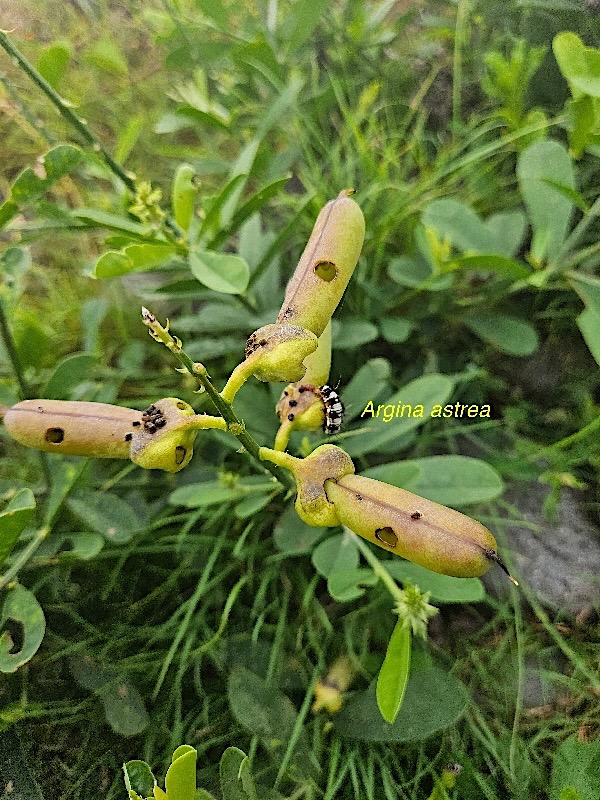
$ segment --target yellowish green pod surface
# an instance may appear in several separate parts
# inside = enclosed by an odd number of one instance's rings
[[[221,394],[228,402],[232,402],[237,392],[248,378],[253,374],[259,381],[270,382],[296,381],[304,376],[306,369],[303,364],[304,358],[316,350],[318,342],[317,337],[309,331],[295,325],[279,324],[275,323],[260,328],[248,338],[245,351],[245,360],[235,368]]]
[[[339,447],[325,444],[317,448],[306,458],[300,459],[289,454],[264,447],[260,448],[260,458],[270,461],[291,471],[296,482],[297,492],[295,507],[297,514],[309,525],[315,527],[331,527],[341,524],[335,507],[326,494],[325,483],[329,478],[338,479],[354,473],[354,465],[349,455]]]
[[[68,455],[80,455],[98,458],[129,458],[131,443],[126,437],[135,433],[142,425],[142,411],[100,403],[40,399],[23,401],[8,409],[4,417],[4,426],[11,437],[24,445],[48,452],[58,452]]]
[[[501,564],[496,553],[496,542],[491,532],[480,523],[456,511],[403,490],[369,478],[355,475],[348,475],[335,480],[325,481],[325,492],[342,524],[372,543],[437,573],[458,577],[478,577],[485,573],[494,561]]]
[[[123,407],[84,401],[26,400],[5,411],[4,426],[8,433],[21,444],[49,452],[97,458],[129,458],[143,468],[177,472],[188,464],[193,454],[193,444],[198,429],[213,428],[227,429],[225,421],[218,418],[195,414],[191,406],[178,398],[166,398],[158,401],[142,412]]]
[[[361,209],[350,197],[351,191],[343,190],[336,199],[328,202],[319,214],[308,242],[295,271],[287,287],[284,302],[276,322],[298,325],[321,336],[341,299],[358,261],[365,235],[365,222]]]

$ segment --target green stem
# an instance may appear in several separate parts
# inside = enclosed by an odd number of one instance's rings
[[[151,334],[157,341],[161,341],[174,354],[189,373],[196,378],[212,401],[217,410],[226,423],[228,432],[237,437],[243,445],[247,452],[260,464],[263,469],[267,469],[277,480],[290,490],[295,490],[295,484],[293,480],[287,473],[283,472],[270,462],[262,462],[260,455],[260,446],[247,431],[243,422],[237,416],[233,410],[231,404],[221,396],[210,380],[206,368],[200,363],[194,362],[185,352],[180,341],[168,332],[147,309],[142,308],[142,319],[149,329]]]
[[[0,334],[11,363],[12,369],[19,388],[19,396],[21,400],[27,399],[30,395],[29,388],[27,383],[24,378],[22,366],[8,323],[4,310],[3,302],[0,299]],[[52,483],[47,458],[45,453],[39,453],[39,458],[47,489],[51,487]]]
[[[135,194],[135,176],[131,173],[126,172],[122,166],[116,161],[91,131],[86,121],[77,116],[70,107],[68,102],[58,94],[21,52],[10,40],[4,31],[0,31],[0,44],[7,53],[13,57],[21,68],[42,91],[55,106],[66,121],[74,127],[95,152],[101,154],[110,170],[120,179],[131,192]]]
[[[35,536],[28,545],[21,552],[18,557],[6,573],[0,577],[0,590],[15,578],[19,571],[30,559],[35,552],[50,533],[50,528],[46,526],[39,529]]]
[[[356,545],[373,571],[382,581],[396,602],[403,600],[403,592],[375,554],[371,550],[367,544],[357,535],[348,529],[344,527],[344,533],[352,537]]]
[[[13,373],[19,387],[19,395],[21,400],[28,398],[28,387],[23,376],[23,369],[9,328],[2,301],[0,299],[0,333],[12,367]]]
[[[462,52],[465,41],[466,26],[468,18],[469,8],[469,0],[459,0],[458,4],[455,33],[453,61],[452,116],[452,131],[454,142],[457,139],[461,113],[462,73]]]
[[[553,444],[543,448],[530,456],[528,460],[534,460],[556,451],[561,450],[585,438],[590,434],[600,428],[600,416],[591,422],[575,433],[558,441]]]

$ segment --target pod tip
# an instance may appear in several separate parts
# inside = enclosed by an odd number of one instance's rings
[[[497,564],[505,573],[509,579],[514,585],[518,587],[519,585],[518,581],[511,575],[508,569],[502,560],[498,555],[495,550],[490,549],[485,551],[486,558],[491,561]]]

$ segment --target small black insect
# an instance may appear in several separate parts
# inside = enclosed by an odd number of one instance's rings
[[[130,442],[128,441],[132,441],[133,437],[133,434],[131,433],[127,433],[125,436],[125,441]]]
[[[325,408],[325,418],[323,428],[324,432],[329,435],[333,435],[339,431],[343,422],[344,406],[337,392],[327,384],[318,388],[318,393],[323,401]]]
[[[416,511],[411,514],[411,519],[416,520],[417,520],[421,519],[422,515],[420,511]]]

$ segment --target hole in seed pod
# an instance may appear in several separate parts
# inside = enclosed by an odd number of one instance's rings
[[[181,410],[185,410],[187,408],[187,404],[185,402],[181,401],[180,401],[176,403],[176,405],[177,409]]]
[[[175,463],[178,465],[182,464],[185,459],[186,455],[186,448],[182,446],[177,446],[175,449]]]
[[[337,276],[337,269],[335,263],[328,261],[322,261],[315,264],[314,271],[318,277],[327,282],[331,282]]]
[[[64,439],[64,430],[61,428],[50,428],[46,431],[44,439],[48,442],[54,444],[60,444]]]
[[[384,544],[392,548],[397,546],[398,538],[392,528],[388,526],[375,530],[375,537]]]

